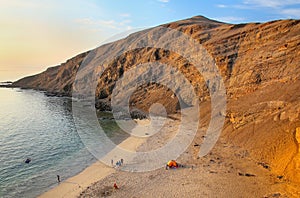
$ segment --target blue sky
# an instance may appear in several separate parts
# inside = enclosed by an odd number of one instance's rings
[[[230,23],[261,22],[272,20],[292,18],[296,19],[300,19],[300,0],[234,0],[230,1],[174,0],[25,0],[0,0],[0,25],[1,29],[0,36],[0,81],[7,80],[15,80],[21,77],[41,71],[52,65],[56,65],[61,63],[79,53],[98,46],[103,41],[116,34],[132,29],[149,27],[198,15],[202,15],[214,19]]]

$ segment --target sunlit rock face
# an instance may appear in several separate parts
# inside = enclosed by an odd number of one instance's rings
[[[221,135],[229,141],[245,148],[256,161],[270,164],[270,169],[274,174],[281,175],[292,181],[300,181],[299,165],[300,161],[299,147],[300,105],[300,20],[281,20],[264,23],[254,23],[233,25],[210,20],[204,17],[198,16],[188,19],[159,26],[177,30],[192,38],[205,49],[212,58],[218,68],[225,85],[227,100],[227,112],[220,112],[226,116],[226,121]],[[110,110],[111,96],[117,81],[130,70],[136,68],[141,64],[149,62],[157,62],[169,65],[181,72],[193,87],[200,103],[209,105],[210,97],[208,88],[209,82],[196,70],[195,66],[179,54],[163,49],[149,47],[127,51],[109,62],[107,68],[97,80],[97,85],[95,89],[96,105],[99,109]],[[80,65],[89,53],[85,52],[56,67],[49,68],[43,73],[21,79],[13,84],[13,86],[43,90],[56,94],[72,96],[73,83]],[[174,92],[167,87],[156,83],[149,83],[138,86],[129,99],[130,109],[137,109],[147,114],[152,105],[157,104],[163,105],[167,114],[176,113],[180,107],[179,102],[183,100],[186,106],[194,105],[194,101],[190,100],[187,92],[183,98],[178,98]],[[102,46],[97,49],[105,54],[112,53],[123,48],[130,40],[142,38],[145,34],[155,36],[156,27],[133,34],[124,39]],[[84,68],[85,75],[82,79],[87,88],[91,82],[89,77],[100,68]],[[170,76],[168,80],[180,84],[179,79]],[[204,120],[210,120],[210,113],[200,116]]]

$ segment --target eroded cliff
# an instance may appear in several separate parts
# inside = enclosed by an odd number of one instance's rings
[[[230,141],[243,147],[249,151],[255,160],[262,164],[268,164],[268,168],[274,173],[293,181],[300,182],[299,140],[296,136],[296,128],[300,126],[300,120],[299,116],[300,108],[300,20],[281,20],[264,23],[254,23],[233,25],[210,20],[204,17],[198,16],[190,19],[183,20],[159,26],[178,30],[191,37],[204,47],[214,60],[221,74],[226,88],[227,104],[226,120],[222,135]],[[200,102],[209,104],[210,99],[206,83],[203,77],[185,58],[174,52],[163,49],[149,47],[127,51],[108,63],[108,67],[97,81],[96,93],[97,107],[108,111],[112,92],[117,81],[128,71],[143,63],[152,62],[158,62],[171,65],[178,69],[192,84]],[[58,66],[50,68],[40,74],[24,78],[12,84],[15,86],[44,90],[71,96],[73,83],[77,72],[82,62],[89,52],[77,56]],[[148,83],[138,87],[130,98],[130,107],[147,112],[153,103],[160,103],[164,105],[169,113],[175,113],[179,109],[178,99],[170,89],[156,83]],[[124,39],[97,48],[104,54],[121,49],[129,41],[144,36],[145,34],[155,36],[155,27],[131,35]],[[85,72],[86,76],[90,76],[95,72],[95,68],[87,68]],[[202,115],[202,119],[210,119],[210,114]],[[90,86],[91,81],[87,78],[84,86]],[[172,79],[175,83],[179,83],[176,79]]]

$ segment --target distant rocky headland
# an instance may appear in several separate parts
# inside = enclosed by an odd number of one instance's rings
[[[226,88],[227,102],[226,120],[222,134],[227,140],[248,150],[252,158],[265,168],[282,179],[291,181],[300,182],[300,144],[299,140],[300,132],[300,20],[280,20],[263,23],[231,24],[211,20],[201,16],[191,18],[162,25],[164,27],[178,30],[191,37],[204,47],[213,58],[221,74]],[[110,104],[111,94],[116,82],[126,71],[142,63],[153,61],[171,64],[183,73],[193,86],[201,104],[210,106],[210,100],[206,83],[201,75],[196,74],[194,67],[179,55],[173,52],[169,52],[163,49],[151,48],[140,48],[142,49],[127,52],[119,56],[110,63],[108,68],[98,80],[96,91],[96,108],[103,110],[111,110]],[[27,77],[14,82],[9,86],[46,91],[49,96],[71,96],[73,83],[77,72],[81,64],[89,52],[85,52],[76,56],[57,66],[49,68],[42,73]],[[150,83],[142,86],[136,90],[130,99],[130,107],[146,113],[152,103],[160,103],[165,106],[168,113],[175,113],[178,109],[178,99],[172,96],[173,92],[165,87],[155,83]],[[98,49],[108,53],[112,50],[119,50],[129,40],[140,36],[139,31],[125,38],[99,47]],[[151,35],[155,33],[155,27],[142,32]],[[201,113],[201,119],[210,120],[210,114]],[[87,75],[94,71],[88,70]],[[164,98],[159,94],[164,92]]]
[[[0,87],[10,87],[11,86],[13,82],[11,81],[6,81],[4,82],[0,82]]]

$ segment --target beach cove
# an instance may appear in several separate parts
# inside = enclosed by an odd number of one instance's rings
[[[98,162],[89,167],[78,175],[67,180],[51,190],[41,195],[40,197],[103,197],[107,196],[114,197],[120,197],[124,196],[135,197],[212,197],[225,197],[229,195],[232,197],[271,197],[275,196],[286,197],[297,197],[297,186],[283,182],[251,158],[246,151],[227,142],[221,137],[214,149],[208,155],[201,158],[197,157],[199,149],[198,144],[194,142],[189,147],[177,160],[183,167],[171,170],[167,170],[163,167],[153,171],[137,172],[133,172],[121,171],[117,168],[113,168]],[[155,149],[163,146],[163,144],[173,138],[177,130],[180,123],[177,119],[168,119],[162,133],[157,134],[143,141],[137,141],[130,137],[118,146],[142,152],[151,149]],[[119,189],[113,189],[114,182],[118,185]],[[80,184],[80,187],[74,184],[70,185],[70,183]],[[178,115],[173,116],[178,118]]]

